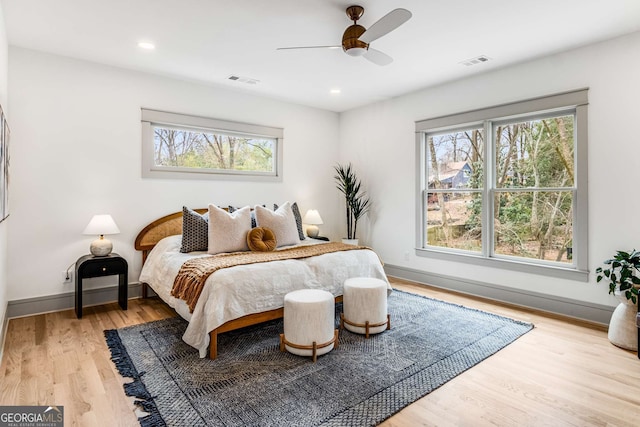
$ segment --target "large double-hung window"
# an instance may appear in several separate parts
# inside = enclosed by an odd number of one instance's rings
[[[587,89],[416,122],[419,166],[419,194],[417,251],[418,255],[473,263],[587,281]]]

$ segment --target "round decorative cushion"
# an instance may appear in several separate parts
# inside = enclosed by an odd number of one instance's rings
[[[277,246],[277,241],[274,232],[268,228],[262,227],[256,227],[247,232],[247,242],[248,246],[251,251],[261,251],[259,252],[273,251]]]

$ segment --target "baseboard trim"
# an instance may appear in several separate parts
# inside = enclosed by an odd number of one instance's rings
[[[400,266],[386,264],[384,268],[386,273],[391,276],[443,289],[452,290],[466,294],[487,298],[498,301],[548,312],[605,325],[608,324],[615,307],[581,301],[497,285],[474,280],[462,279],[447,275],[437,274]]]
[[[67,292],[67,293],[52,295],[9,301],[5,314],[5,318],[14,318],[59,311],[71,309],[75,308],[75,292]],[[113,286],[84,290],[83,295],[83,307],[103,304],[117,301],[118,289],[118,285]],[[128,298],[139,298],[141,295],[141,283],[130,283],[128,286]]]
[[[534,292],[521,290],[474,280],[462,279],[447,275],[437,274],[400,266],[386,264],[384,268],[386,273],[391,276],[419,283],[503,302],[531,308],[606,325],[609,321],[615,307],[581,301]],[[0,355],[3,349],[8,319],[13,318],[58,311],[66,310],[74,308],[74,292],[9,301],[2,322],[2,328],[0,332]],[[83,294],[84,307],[103,304],[117,301],[117,285],[108,287],[86,290]],[[130,283],[128,291],[129,298],[141,298],[141,283]]]

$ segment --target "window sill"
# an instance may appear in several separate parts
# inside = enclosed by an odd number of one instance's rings
[[[585,282],[589,282],[589,271],[585,271],[567,267],[535,264],[504,259],[492,258],[487,258],[470,254],[464,254],[420,248],[416,248],[415,253],[417,256],[440,260],[450,261],[476,265],[484,267],[494,268],[564,279]]]

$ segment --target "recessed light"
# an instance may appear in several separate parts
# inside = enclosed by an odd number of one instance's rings
[[[142,42],[138,42],[138,47],[143,48],[141,49],[151,50],[155,49],[155,45],[153,43],[144,41],[140,41]]]
[[[333,89],[331,89],[330,92],[332,94],[339,94],[341,93],[341,89],[335,88]]]

